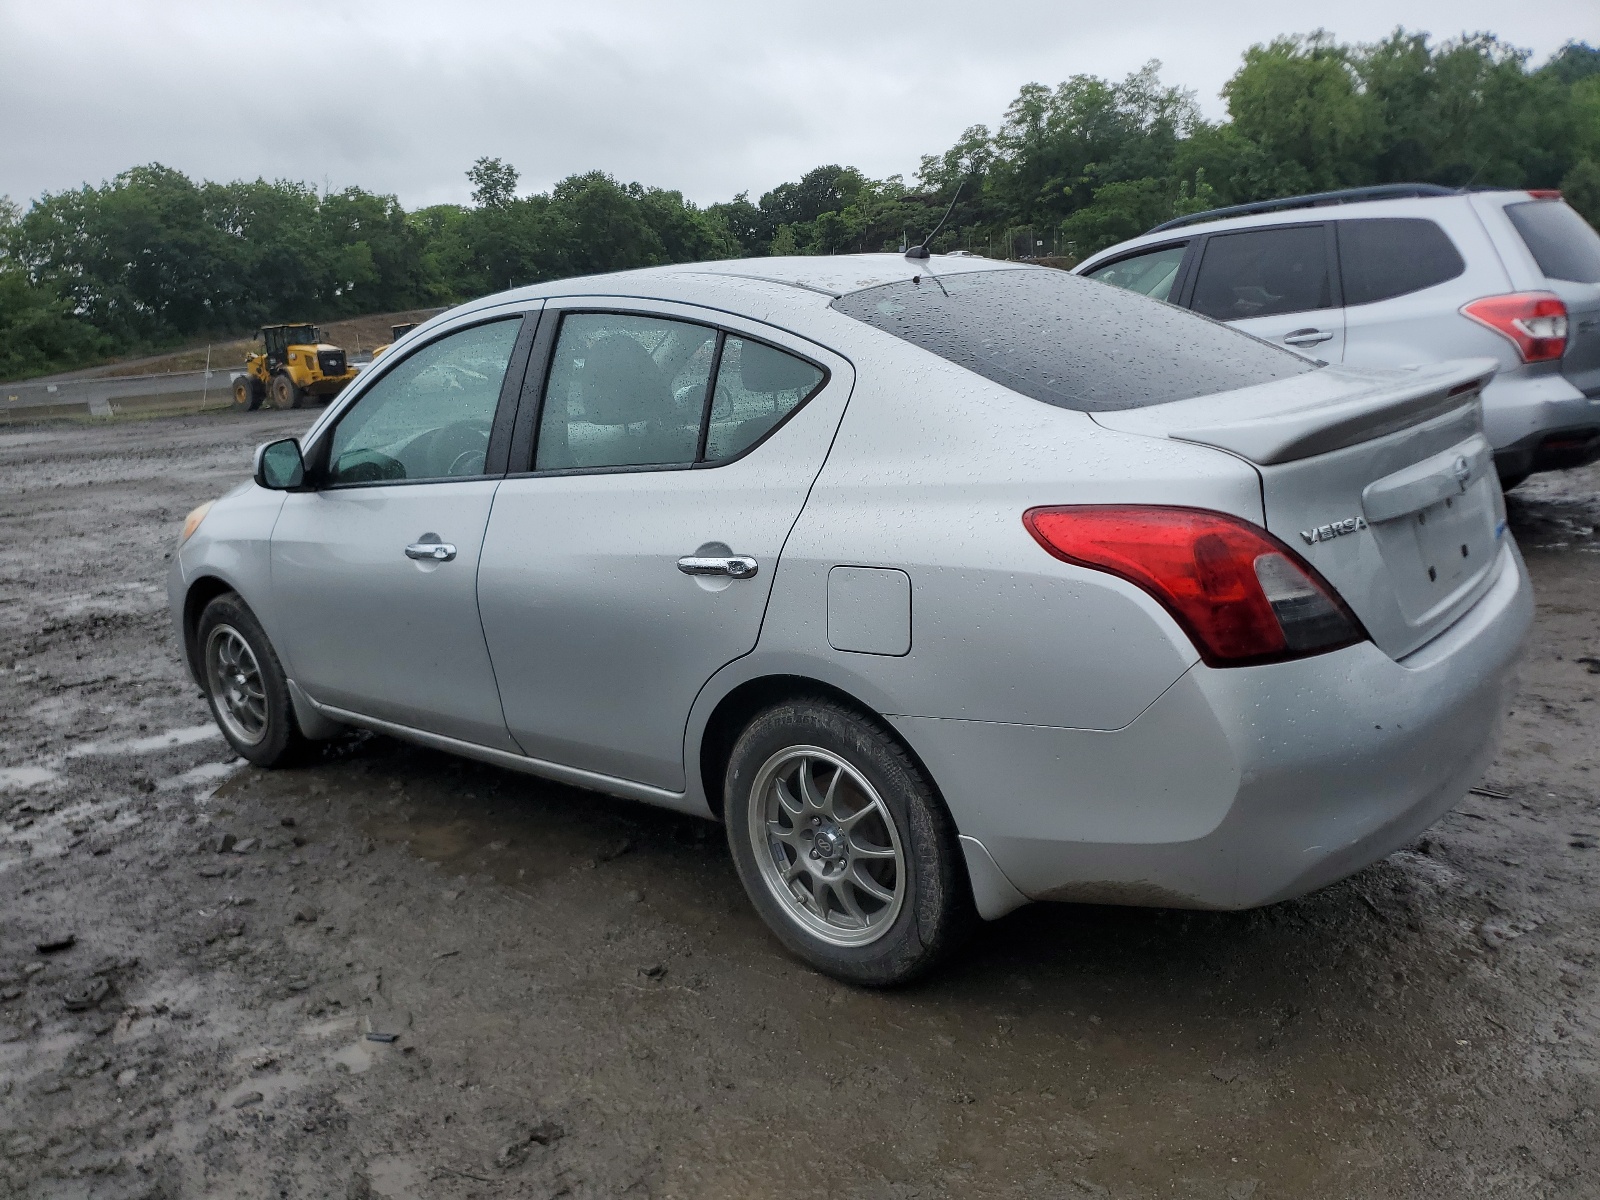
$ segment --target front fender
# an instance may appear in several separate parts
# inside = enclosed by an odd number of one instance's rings
[[[276,647],[284,644],[278,635],[279,623],[272,601],[270,561],[271,535],[286,494],[247,484],[217,501],[198,528],[174,553],[167,580],[169,604],[176,631],[191,674],[200,682],[191,644],[192,622],[198,614],[190,611],[189,601],[197,585],[209,579],[239,594],[254,612]],[[292,664],[285,662],[292,675]]]

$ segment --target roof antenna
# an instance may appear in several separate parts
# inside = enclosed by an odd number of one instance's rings
[[[905,251],[905,257],[914,260],[924,260],[930,258],[929,244],[933,238],[944,227],[952,212],[967,179],[963,178],[959,182],[950,204],[940,221],[920,244]]]

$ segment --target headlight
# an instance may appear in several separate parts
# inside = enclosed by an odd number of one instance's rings
[[[187,541],[190,536],[196,531],[215,502],[209,501],[197,507],[189,513],[185,520],[180,540],[180,545]]]

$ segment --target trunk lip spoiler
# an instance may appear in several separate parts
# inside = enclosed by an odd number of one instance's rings
[[[1273,406],[1279,383],[1139,409],[1089,414],[1097,423],[1120,432],[1139,433],[1203,445],[1233,453],[1257,465],[1270,466],[1315,456],[1389,435],[1470,404],[1481,405],[1481,392],[1501,364],[1491,358],[1474,358],[1423,367],[1400,377],[1374,377],[1340,368],[1337,377],[1361,384],[1342,395],[1297,396],[1297,389],[1285,390],[1276,410],[1254,415],[1240,414],[1245,392],[1256,392],[1264,408]],[[1207,421],[1205,410],[1230,407]],[[1240,399],[1227,407],[1227,398]]]
[[[1362,492],[1362,506],[1366,519],[1373,524],[1408,516],[1447,499],[1465,494],[1470,487],[1493,470],[1493,451],[1483,433],[1475,433],[1469,438],[1382,479],[1369,483]]]

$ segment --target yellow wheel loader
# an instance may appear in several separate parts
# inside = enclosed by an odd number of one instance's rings
[[[394,343],[407,333],[416,328],[421,322],[402,323],[391,326],[391,341],[375,348],[372,353],[372,360],[375,361],[389,350]]]
[[[319,330],[308,323],[264,326],[259,333],[264,351],[247,356],[244,372],[233,384],[234,407],[240,411],[255,411],[269,396],[276,409],[301,408],[311,396],[326,402],[357,376],[356,370],[348,366],[344,349],[319,342]]]

